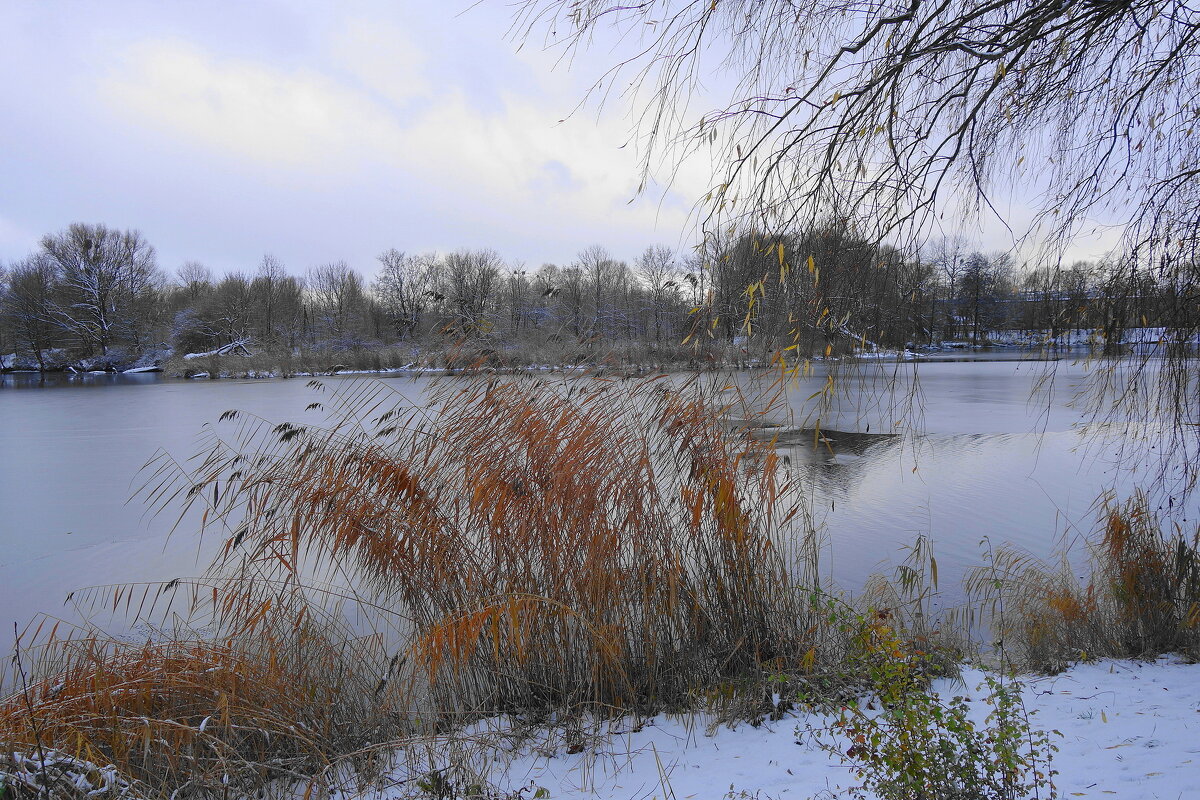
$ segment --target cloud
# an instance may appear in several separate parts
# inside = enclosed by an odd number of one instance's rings
[[[392,188],[397,207],[370,210],[394,216],[419,203],[439,205],[460,216],[464,229],[475,220],[510,229],[519,223],[533,239],[549,226],[592,230],[591,239],[607,228],[618,236],[651,237],[658,228],[673,236],[684,227],[687,205],[675,198],[659,207],[652,196],[630,205],[637,191],[638,165],[634,147],[620,148],[629,137],[626,123],[610,116],[597,121],[582,114],[562,120],[563,111],[577,98],[545,94],[540,87],[500,91],[485,104],[465,85],[431,80],[429,59],[399,27],[352,20],[329,35],[323,46],[329,60],[300,68],[217,53],[178,38],[141,41],[127,47],[99,86],[105,100],[125,123],[238,162],[257,172],[273,170],[288,177],[311,176],[323,192],[345,192],[348,197],[371,186]],[[683,193],[699,196],[703,186],[682,185]]]
[[[36,248],[41,236],[22,225],[0,214],[0,253],[13,253],[15,258],[20,257],[15,254],[31,252]],[[1,261],[0,266],[4,266]]]
[[[244,59],[217,57],[195,45],[177,39],[141,42],[126,49],[115,70],[102,80],[100,91],[115,109],[144,125],[189,143],[224,152],[262,164],[318,170],[342,167],[372,144],[396,136],[398,129],[386,112],[362,94],[312,70],[287,71]]]
[[[406,30],[397,25],[375,19],[355,18],[347,21],[329,38],[328,51],[333,62],[367,89],[400,109],[429,96],[433,87],[427,76],[428,58]]]
[[[645,196],[633,204],[638,188],[638,161],[632,148],[620,148],[629,135],[620,121],[595,122],[582,115],[560,121],[557,107],[541,98],[506,93],[501,96],[500,109],[496,114],[478,114],[462,94],[448,94],[404,131],[403,141],[406,152],[417,156],[430,180],[444,181],[474,193],[483,193],[501,203],[521,202],[552,220],[565,222],[568,218],[637,227],[648,233],[657,226],[678,232],[686,215],[677,202],[658,210],[654,196]],[[678,185],[680,193],[697,195],[698,184],[692,181]]]

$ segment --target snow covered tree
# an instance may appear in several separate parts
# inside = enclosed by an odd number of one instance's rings
[[[137,344],[141,336],[141,314],[146,311],[145,299],[162,285],[162,276],[157,267],[154,249],[138,231],[120,231],[103,226],[76,223],[61,233],[45,236],[41,243],[42,251],[58,273],[58,291],[54,311],[55,322],[71,336],[87,355],[106,355],[114,344]]]

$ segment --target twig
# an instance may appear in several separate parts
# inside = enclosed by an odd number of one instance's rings
[[[42,742],[41,732],[37,723],[37,718],[30,695],[27,678],[21,659],[20,636],[16,622],[13,623],[15,641],[12,661],[20,678],[22,689],[22,694],[28,711],[30,727],[33,733],[39,765],[40,785],[38,795],[45,793],[49,798],[49,779],[46,769],[45,754]]]

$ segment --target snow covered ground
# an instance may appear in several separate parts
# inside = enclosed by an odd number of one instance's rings
[[[702,716],[656,718],[646,721],[616,720],[617,731],[604,738],[576,738],[560,729],[547,730],[506,754],[504,744],[514,739],[494,720],[465,733],[431,739],[418,751],[396,754],[395,763],[408,763],[369,788],[348,788],[358,783],[347,773],[342,789],[331,792],[335,800],[394,800],[400,798],[464,797],[467,786],[431,780],[454,755],[472,754],[471,764],[488,763],[486,783],[499,793],[485,796],[529,800],[828,800],[846,796],[859,780],[837,757],[811,745],[805,731],[829,726],[830,717],[799,711],[775,722],[721,728]],[[1051,731],[1058,750],[1053,759],[1056,795],[1043,791],[1039,798],[1117,798],[1121,800],[1196,800],[1200,793],[1200,666],[1169,657],[1150,663],[1108,660],[1078,665],[1057,676],[1024,678],[1024,705],[1032,730]],[[121,790],[114,773],[55,751],[46,751],[32,772],[44,770],[44,763],[61,762],[61,772],[79,788],[109,797],[108,789]],[[982,724],[989,713],[984,671],[968,668],[959,681],[939,680],[934,688],[946,696],[966,696],[972,720]],[[311,786],[304,781],[294,786],[296,798],[311,796]],[[17,763],[33,763],[31,754],[12,754]]]
[[[525,797],[533,797],[540,787],[549,798],[655,798],[677,800],[804,798],[837,796],[856,781],[846,766],[824,751],[797,742],[796,727],[827,725],[828,718],[800,713],[755,728],[747,724],[706,735],[706,719],[656,718],[637,731],[628,731],[611,738],[598,750],[570,754],[564,741],[518,756],[496,780],[511,792],[527,786]],[[1061,675],[1026,679],[1024,695],[1033,728],[1062,732],[1053,738],[1059,748],[1052,764],[1060,797],[1184,800],[1200,797],[1200,666],[1165,657],[1154,663],[1106,661],[1077,665]],[[970,697],[973,717],[986,718],[984,673],[969,668],[958,683],[942,679],[935,685],[939,692]]]
[[[1061,332],[1051,339],[1049,331],[987,331],[982,334],[988,343],[1008,346],[1025,347],[1034,349],[1046,346],[1065,347],[1081,347],[1098,346],[1104,343],[1103,331],[1097,329],[1070,329]],[[1138,347],[1148,347],[1158,345],[1168,335],[1166,327],[1136,327],[1122,330],[1121,343]],[[1200,344],[1200,334],[1192,336],[1188,341],[1194,344]],[[969,342],[960,342],[961,346],[969,346]]]

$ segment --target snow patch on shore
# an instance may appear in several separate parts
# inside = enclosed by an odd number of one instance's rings
[[[566,748],[531,747],[495,773],[492,779],[511,792],[533,784],[546,789],[550,798],[673,798],[677,800],[729,798],[810,798],[824,792],[837,796],[858,781],[836,757],[807,743],[796,731],[829,725],[832,719],[818,714],[796,713],[777,722],[718,729],[713,736],[705,735],[710,721],[704,717],[658,717],[604,741],[600,747],[573,754]],[[1053,760],[1059,797],[1110,798],[1160,800],[1200,797],[1200,666],[1167,657],[1151,663],[1109,660],[1078,665],[1057,676],[1024,678],[1024,700],[1033,728],[1062,733],[1051,737],[1060,749]],[[988,713],[984,671],[965,669],[961,681],[938,680],[934,689],[947,696],[964,695],[970,699],[972,718],[982,723]]]

